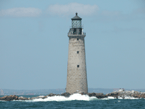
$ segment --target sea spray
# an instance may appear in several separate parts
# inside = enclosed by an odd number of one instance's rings
[[[54,101],[58,101],[56,102],[63,101],[75,101],[73,100],[82,101],[87,101],[102,100],[108,100],[117,99],[114,97],[109,96],[105,98],[99,99],[94,96],[90,97],[87,95],[82,95],[78,93],[76,93],[68,97],[60,96],[50,96],[52,97],[48,96],[47,97],[43,99],[44,98],[38,98],[31,100],[24,100],[27,102],[41,102]],[[139,99],[137,98],[127,96],[123,97],[125,98],[119,97],[117,98],[119,99]],[[44,96],[39,96],[42,97]]]
[[[42,98],[31,100],[33,102],[38,102],[41,101],[39,102],[46,101],[70,101],[74,100],[85,101],[95,100],[99,99],[95,97],[90,97],[87,95],[82,95],[78,93],[76,93],[70,96],[71,97],[57,96],[48,97],[50,96],[46,97],[48,98],[42,99]],[[27,101],[29,101],[28,99]]]
[[[46,96],[39,96],[33,97],[35,96],[29,97],[27,95],[27,97],[12,95],[1,97],[0,96],[0,100],[8,101],[12,101],[17,100],[17,101],[21,100],[28,102],[26,101],[30,102],[49,101],[71,101],[75,100],[80,101],[84,101],[99,100],[104,100],[119,99],[140,99],[145,98],[145,93],[141,92],[140,93],[138,92],[126,91],[123,91],[119,92],[113,92],[105,95],[102,93],[90,93],[86,94],[82,93],[76,93],[72,94],[72,95],[66,92],[61,94],[54,94],[52,93]]]

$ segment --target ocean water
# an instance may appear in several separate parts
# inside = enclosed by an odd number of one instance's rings
[[[110,97],[102,99],[98,99],[94,97],[90,97],[83,95],[77,94],[75,94],[67,98],[65,97],[60,96],[48,97],[45,99],[38,99],[22,101],[0,101],[0,109],[145,109],[145,99],[136,99],[132,97],[126,97],[125,99],[119,98],[120,99],[115,99],[112,97]],[[33,96],[29,96],[30,97],[35,97]],[[29,97],[27,96],[25,96],[25,97]]]

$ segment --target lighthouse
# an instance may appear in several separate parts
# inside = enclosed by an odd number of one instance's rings
[[[69,41],[69,47],[68,56],[67,73],[67,79],[66,92],[69,92],[71,94],[76,92],[81,93],[88,93],[87,76],[86,64],[85,47],[85,38],[86,34],[83,32],[82,23],[82,18],[79,17],[77,13],[76,13],[75,17],[72,18],[72,25],[68,33]]]

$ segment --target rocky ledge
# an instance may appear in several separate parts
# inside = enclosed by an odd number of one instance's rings
[[[118,91],[107,94],[104,95],[103,93],[90,93],[88,94],[90,97],[93,96],[97,97],[98,99],[102,98],[113,97],[117,99],[120,97],[120,98],[125,99],[123,98],[128,97],[141,98],[145,98],[145,92],[129,91],[123,91],[125,90],[121,91]]]
[[[118,99],[118,97],[122,97],[123,99],[127,96],[137,98],[145,98],[145,92],[130,91],[126,91],[122,90],[120,91],[118,91],[107,94],[99,93],[86,93],[88,94],[84,93],[79,93],[82,95],[88,95],[90,97],[95,97],[99,99],[104,98],[110,97],[114,97],[114,98]],[[26,98],[21,96],[19,97],[15,95],[11,95],[2,97],[0,97],[0,100],[8,101],[17,100],[26,100],[41,99],[39,98],[44,99],[48,97],[57,96],[61,96],[68,97],[72,94],[66,92],[62,94],[56,94],[50,93],[49,95],[45,96],[41,96],[29,98]]]
[[[8,96],[0,97],[0,100],[8,101],[17,100],[28,100],[28,98],[23,97],[19,97],[15,95],[10,95]]]

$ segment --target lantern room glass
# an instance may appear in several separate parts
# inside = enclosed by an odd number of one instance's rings
[[[81,28],[81,20],[72,20],[72,28]]]

